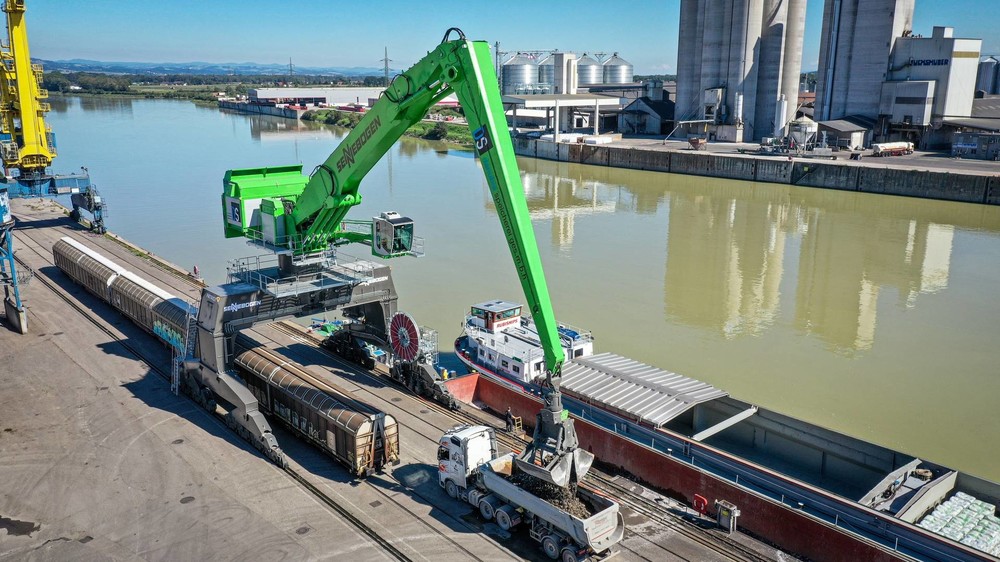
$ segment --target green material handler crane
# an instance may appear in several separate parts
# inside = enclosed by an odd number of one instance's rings
[[[563,352],[501,100],[488,43],[467,40],[460,30],[452,28],[447,31],[440,45],[395,80],[332,154],[307,177],[299,166],[228,170],[224,180],[223,207],[226,237],[246,237],[278,253],[284,274],[296,275],[296,263],[302,263],[334,246],[355,242],[371,245],[373,255],[385,258],[412,254],[412,222],[393,214],[376,217],[368,228],[358,228],[365,223],[345,219],[350,208],[362,202],[359,186],[363,178],[409,127],[422,119],[433,105],[454,92],[462,104],[517,273],[543,345],[548,389],[545,406],[538,416],[534,439],[519,459],[520,468],[559,486],[568,486],[586,474],[594,456],[578,447],[575,430],[561,404],[559,381],[565,356]],[[456,31],[459,39],[448,39]]]

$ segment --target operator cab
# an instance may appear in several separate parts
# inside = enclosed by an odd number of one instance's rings
[[[502,332],[506,329],[515,326],[520,326],[522,306],[515,303],[497,300],[478,304],[471,307],[469,319],[473,325],[495,334]]]
[[[373,217],[372,230],[372,254],[382,257],[392,257],[412,254],[414,238],[413,233],[414,224],[412,219],[402,216],[395,212],[383,212],[377,217]]]

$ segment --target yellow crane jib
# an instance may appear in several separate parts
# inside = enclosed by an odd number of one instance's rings
[[[86,172],[66,175],[52,175],[48,170],[56,154],[54,137],[43,116],[50,108],[47,91],[41,87],[43,71],[41,66],[31,62],[26,25],[24,0],[0,0],[6,18],[8,37],[7,47],[0,46],[0,158],[5,172],[0,178],[0,285],[4,290],[4,308],[8,322],[20,333],[27,333],[27,316],[20,296],[18,276],[14,258],[13,216],[10,209],[10,199],[71,194],[72,206],[71,218],[79,220],[81,208],[92,213],[91,230],[100,233],[105,233],[104,216],[105,204]]]
[[[51,131],[45,122],[44,115],[51,107],[43,100],[48,98],[48,92],[40,87],[42,67],[31,63],[25,19],[25,0],[4,0],[3,10],[6,14],[8,33],[8,48],[1,53],[2,65],[0,72],[0,90],[2,97],[0,108],[0,155],[8,175],[14,170],[18,171],[20,177],[29,180],[44,176],[55,155],[55,151]]]

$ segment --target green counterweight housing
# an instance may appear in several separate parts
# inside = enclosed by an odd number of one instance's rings
[[[396,77],[373,107],[325,161],[317,166],[308,177],[301,174],[300,166],[230,170],[225,176],[223,201],[227,237],[245,236],[286,254],[307,256],[347,242],[362,242],[371,245],[376,256],[389,257],[407,254],[413,226],[393,213],[383,214],[368,231],[358,228],[358,222],[345,220],[350,208],[362,201],[357,188],[364,177],[410,126],[424,118],[430,108],[449,94],[455,93],[464,111],[513,261],[541,340],[550,392],[536,428],[535,447],[527,450],[549,459],[554,455],[564,462],[559,477],[548,477],[565,486],[572,468],[579,477],[590,463],[579,460],[587,451],[578,450],[572,455],[576,442],[572,421],[563,417],[558,388],[564,356],[507,124],[488,42],[466,40],[459,30],[458,40],[448,40],[454,29],[449,29],[441,44],[412,67]]]

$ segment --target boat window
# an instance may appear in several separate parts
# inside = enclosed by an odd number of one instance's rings
[[[439,447],[437,460],[438,459],[440,461],[445,460],[449,460],[449,452],[447,448],[443,447]]]
[[[520,371],[519,367],[517,366],[513,366],[513,372],[515,373],[519,373]]]
[[[478,353],[481,357],[482,356],[484,355],[484,351],[483,348],[478,348]]]
[[[484,318],[485,312],[482,308],[473,307],[471,310],[472,315],[480,318]]]
[[[580,349],[576,349],[574,352],[574,357],[578,357],[582,356],[583,352],[583,350],[581,347]]]
[[[505,319],[514,317],[519,315],[520,311],[520,308],[515,308],[502,312],[497,316],[501,319]]]
[[[502,367],[504,368],[508,368],[509,364],[508,365],[508,361],[504,360],[502,360]]]

